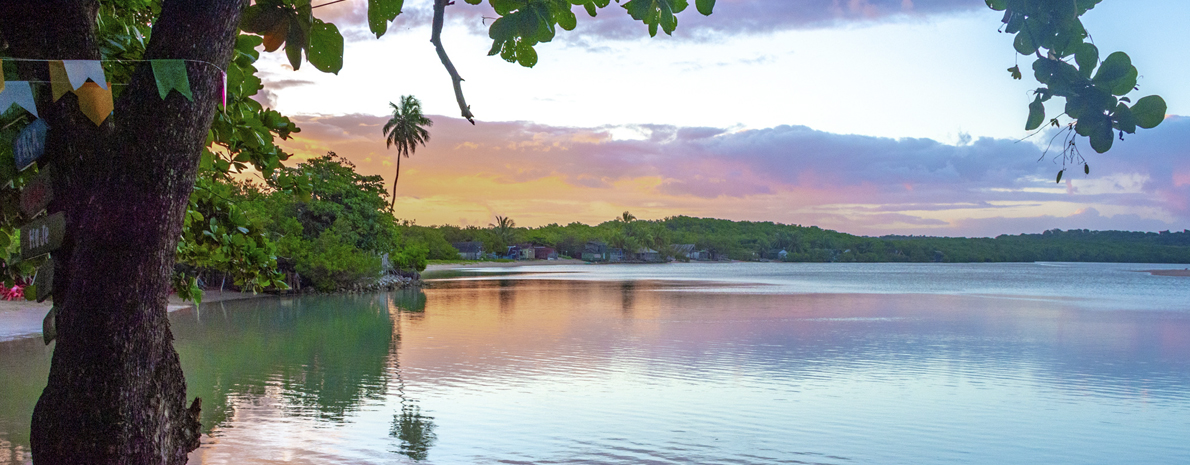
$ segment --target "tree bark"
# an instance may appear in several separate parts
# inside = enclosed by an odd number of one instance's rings
[[[52,253],[55,264],[54,298],[58,335],[47,386],[38,402],[32,420],[31,445],[35,464],[163,463],[181,465],[198,445],[199,429],[197,406],[192,410],[186,407],[185,381],[172,341],[166,307],[175,252],[203,144],[221,94],[223,75],[231,57],[243,0],[164,0],[144,59],[187,59],[193,102],[174,92],[160,99],[149,63],[140,63],[108,119],[99,128],[79,112],[74,94],[50,103],[48,85],[38,91],[39,112],[50,126],[46,154],[38,164],[54,166],[54,199],[49,210],[66,212],[67,229],[63,247]],[[13,57],[43,59],[100,59],[95,34],[96,0],[30,2],[26,0],[0,1],[0,29]],[[22,62],[20,72],[28,80],[49,81],[45,62]]]

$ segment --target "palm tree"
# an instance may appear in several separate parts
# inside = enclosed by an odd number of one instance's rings
[[[401,157],[408,157],[415,152],[417,144],[424,146],[430,138],[430,133],[424,128],[432,126],[433,122],[422,114],[420,103],[415,97],[411,96],[401,96],[399,106],[390,102],[393,113],[383,130],[386,140],[387,147],[391,148],[395,145],[397,149],[397,162],[394,180],[391,209],[395,206],[396,188],[399,175]]]
[[[512,239],[512,231],[515,226],[515,221],[508,217],[497,215],[495,217],[497,222],[489,225],[494,231],[497,236],[507,245]]]

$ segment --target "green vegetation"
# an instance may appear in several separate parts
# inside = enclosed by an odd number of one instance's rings
[[[1033,131],[1048,126],[1063,128],[1058,135],[1063,136],[1062,155],[1063,166],[1055,179],[1060,182],[1068,164],[1082,165],[1084,173],[1089,174],[1090,169],[1075,143],[1077,136],[1087,137],[1093,150],[1101,154],[1111,149],[1116,134],[1122,141],[1125,133],[1134,134],[1137,128],[1151,129],[1160,124],[1166,115],[1167,104],[1160,96],[1153,95],[1140,98],[1134,103],[1128,95],[1137,88],[1139,72],[1125,52],[1114,52],[1101,61],[1101,54],[1079,18],[1103,0],[1047,1],[1007,0],[985,0],[987,5],[995,11],[1004,11],[1002,31],[1014,35],[1013,47],[1020,55],[1037,57],[1032,66],[1035,78],[1042,86],[1034,91],[1034,101],[1030,103],[1026,130]],[[1065,98],[1064,113],[1046,122],[1044,103],[1055,97]],[[1023,76],[1018,64],[1008,69],[1012,78],[1020,80]]]
[[[333,153],[324,156],[305,161],[292,168],[282,168],[262,185],[241,182],[233,184],[236,192],[232,203],[246,212],[247,222],[263,229],[263,237],[275,244],[280,270],[299,280],[299,284],[311,285],[321,291],[333,291],[379,277],[383,271],[382,257],[386,255],[395,271],[415,272],[424,270],[431,249],[439,255],[451,255],[454,251],[440,236],[397,223],[384,197],[386,193],[381,176],[364,176],[355,172],[353,164]],[[280,188],[276,180],[283,177],[302,178],[309,181],[311,195],[305,199],[298,198]]]
[[[1039,234],[1004,235],[994,238],[959,238],[911,236],[864,237],[808,226],[676,216],[658,220],[638,220],[627,211],[621,217],[593,226],[576,222],[563,226],[552,224],[536,228],[501,227],[496,225],[486,229],[473,227],[439,226],[434,228],[451,242],[482,241],[487,251],[502,250],[508,245],[528,243],[553,247],[563,256],[579,258],[589,242],[600,242],[629,253],[648,248],[658,251],[661,259],[667,256],[682,260],[684,253],[675,245],[694,244],[694,251],[707,251],[714,259],[757,260],[765,259],[799,262],[1021,262],[1044,261],[1165,263],[1190,263],[1190,231],[1153,233],[1116,231],[1052,230]]]

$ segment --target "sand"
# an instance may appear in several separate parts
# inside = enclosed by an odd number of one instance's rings
[[[581,265],[588,263],[578,259],[559,259],[557,260],[531,260],[508,262],[476,262],[462,263],[440,264],[432,264],[426,267],[426,272],[440,271],[470,268],[499,268],[529,266]]]
[[[1190,269],[1179,270],[1173,269],[1166,269],[1162,270],[1142,270],[1142,272],[1146,272],[1152,275],[1157,276],[1167,276],[1186,277],[1190,277]]]
[[[0,301],[0,341],[40,335],[42,331],[42,323],[45,316],[53,306],[51,299],[41,303],[29,301]],[[269,296],[271,294],[258,294],[235,292],[205,291],[203,302],[217,302]],[[167,309],[171,312],[192,307],[194,302],[185,302],[176,296],[171,294]]]

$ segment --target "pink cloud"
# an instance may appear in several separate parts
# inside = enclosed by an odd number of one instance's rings
[[[645,136],[643,140],[615,140],[611,128],[571,128],[521,122],[482,122],[475,127],[459,119],[438,116],[429,143],[403,164],[401,195],[419,199],[443,198],[441,205],[467,203],[476,211],[524,210],[522,217],[545,223],[575,221],[575,215],[648,209],[660,216],[681,214],[813,224],[860,233],[996,234],[1039,231],[1052,228],[1183,229],[1190,224],[1190,185],[1180,173],[1190,172],[1190,119],[1171,118],[1158,128],[1129,137],[1108,154],[1091,156],[1092,175],[1068,174],[1069,186],[1055,186],[1052,177],[1058,168],[1033,144],[984,138],[959,147],[924,139],[896,139],[826,133],[797,125],[735,132],[720,129],[645,125],[634,128]],[[381,133],[384,117],[350,115],[297,118],[303,132],[286,146],[308,157],[332,150],[355,161],[362,172],[392,178],[392,153],[385,149]],[[1048,205],[1088,209],[1078,214],[1036,213]],[[1106,216],[1099,213],[1103,209],[1137,214]],[[1004,211],[985,221],[964,216],[987,217],[989,211]],[[458,213],[441,221],[454,221]]]

